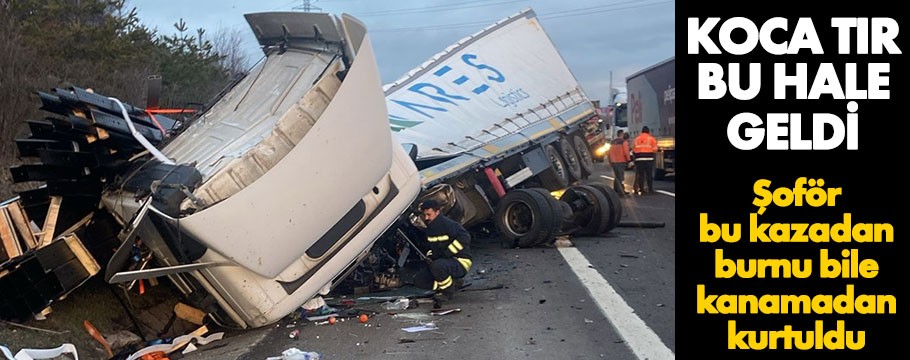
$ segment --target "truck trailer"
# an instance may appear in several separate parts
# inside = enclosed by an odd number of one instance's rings
[[[672,57],[628,76],[626,80],[629,130],[633,138],[639,134],[643,126],[648,126],[651,134],[657,139],[658,151],[655,161],[655,178],[661,179],[667,176],[675,176],[675,57]]]
[[[593,151],[606,141],[595,108],[563,60],[531,9],[526,9],[455,43],[396,81],[385,86],[390,121],[397,140],[404,144],[414,144],[417,149],[416,162],[424,189],[418,200],[433,198],[445,205],[443,210],[466,227],[492,221],[501,236],[520,246],[533,246],[551,241],[559,234],[595,234],[608,231],[615,226],[621,211],[616,194],[599,186],[582,185],[593,171]],[[551,193],[562,194],[559,202]]]

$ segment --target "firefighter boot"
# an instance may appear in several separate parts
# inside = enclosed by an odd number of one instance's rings
[[[464,279],[462,278],[458,278],[453,281],[453,284],[451,288],[452,288],[454,292],[460,291],[464,286]]]
[[[459,278],[454,280],[451,286],[445,289],[441,292],[446,300],[452,300],[457,292],[460,290],[463,285],[463,279]]]

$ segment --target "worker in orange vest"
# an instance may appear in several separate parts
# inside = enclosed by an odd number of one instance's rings
[[[641,133],[633,142],[633,149],[635,165],[635,179],[634,190],[640,194],[649,193],[654,193],[653,182],[653,178],[655,157],[658,150],[656,138],[650,134],[650,130],[647,126],[643,126]],[[647,191],[645,191],[645,184],[647,184]]]
[[[623,130],[618,130],[616,137],[612,140],[608,155],[609,161],[614,174],[613,187],[616,192],[620,195],[628,195],[624,188],[624,174],[628,164],[631,160],[629,145],[629,143],[624,137]]]

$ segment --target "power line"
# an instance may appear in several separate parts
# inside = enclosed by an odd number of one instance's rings
[[[616,8],[616,6],[626,4],[641,2],[641,0],[636,0],[596,6],[562,11],[538,15],[538,18],[544,20],[553,19],[576,16],[581,16],[609,12],[639,8],[669,3],[673,3],[674,0],[663,1]],[[436,30],[446,30],[480,26],[481,25],[487,25],[497,20],[491,21],[478,21],[428,26],[404,28],[371,29],[370,33],[383,32],[406,32]]]
[[[492,3],[487,3],[492,0],[477,0],[479,1],[460,2],[462,3],[440,5],[417,8],[410,8],[391,10],[386,10],[362,13],[355,13],[355,16],[362,17],[368,17],[411,14],[457,10],[471,8],[491,6],[520,2],[524,2],[526,0],[517,0]],[[464,5],[476,4],[477,5],[467,6]],[[479,3],[485,3],[487,4],[477,4]]]
[[[541,16],[542,19],[546,20],[566,17],[584,15],[594,14],[622,10],[638,8],[669,3],[673,3],[675,0],[667,0],[669,1],[664,1],[624,7],[618,8],[608,9],[596,11],[589,11],[582,13],[573,14],[557,15],[558,14],[581,11],[586,9],[567,10],[567,11],[560,12],[548,14],[545,16]],[[625,4],[623,3],[618,3],[614,5]],[[634,2],[635,1],[625,2],[626,3]]]
[[[282,9],[293,4],[293,3],[297,2],[297,0],[293,0],[280,6],[274,8],[273,10],[277,10]]]

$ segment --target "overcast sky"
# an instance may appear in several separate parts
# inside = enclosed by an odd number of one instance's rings
[[[613,87],[624,88],[626,76],[673,56],[675,51],[675,2],[671,0],[471,0],[455,1],[433,0],[197,0],[128,0],[127,7],[135,7],[142,22],[162,34],[174,34],[173,24],[182,18],[190,29],[203,28],[210,34],[225,30],[238,29],[244,36],[244,46],[254,62],[263,55],[243,16],[247,13],[274,11],[301,11],[307,1],[312,10],[337,14],[350,13],[365,23],[373,43],[383,83],[390,83],[453,43],[528,7],[534,10],[552,41],[589,97],[595,100],[607,100],[612,75]]]

